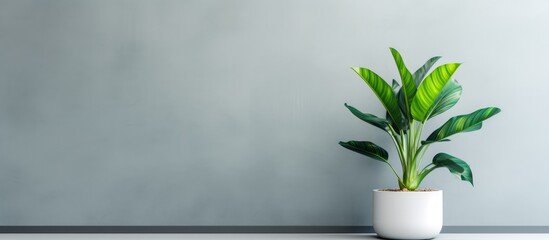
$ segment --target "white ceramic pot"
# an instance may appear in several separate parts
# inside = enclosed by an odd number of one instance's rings
[[[443,197],[442,190],[438,190],[418,192],[407,192],[385,191],[377,189],[373,191],[373,226],[376,233],[382,238],[397,239],[428,239],[436,237],[440,233],[443,223]]]

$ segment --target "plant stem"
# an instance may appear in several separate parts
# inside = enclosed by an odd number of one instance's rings
[[[402,144],[401,140],[396,136],[397,134],[393,127],[389,125],[389,129],[390,131],[388,132],[395,145],[401,164],[402,169],[405,169],[406,167],[406,166],[402,159],[403,159],[403,152],[402,147],[401,149]],[[397,173],[397,176],[400,182],[402,182],[401,178],[400,178]],[[395,173],[396,175],[396,172],[392,166],[390,165],[393,170]],[[405,176],[402,177],[405,178]]]
[[[420,153],[422,148],[421,141],[421,136],[423,132],[423,128],[424,124],[420,122],[417,122],[417,128],[416,135],[413,137],[415,138],[414,143],[414,150],[415,148],[416,152],[414,152],[414,164],[417,168],[415,169],[419,168],[420,165],[423,158],[423,156],[420,157],[418,162],[417,154],[419,151]]]
[[[403,150],[403,152],[401,160],[404,164],[404,168],[402,169],[403,173],[404,183],[406,185],[408,185],[409,174],[410,174],[408,170],[410,165],[408,161],[409,151],[408,145],[409,141],[409,139],[408,137],[409,131],[406,135],[401,129],[401,139],[402,143],[401,147]]]
[[[411,146],[412,140],[410,136],[413,134],[413,126],[411,125],[410,124],[406,135],[406,142],[404,147],[407,149],[406,156],[406,160],[405,158],[407,168],[405,169],[406,175],[406,179],[404,180],[405,182],[406,188],[409,188],[411,178],[412,174],[411,169],[413,165],[412,164],[410,154],[411,154],[413,150],[410,146]]]
[[[416,154],[421,154],[421,156],[419,156],[419,160],[418,165],[419,167],[427,150],[429,146],[430,145],[425,145],[427,146],[423,147],[424,145],[423,144],[420,148],[420,151]]]
[[[430,163],[432,164],[429,164],[422,169],[419,175],[419,180],[420,182],[431,172],[435,169],[437,168],[434,164]]]
[[[402,180],[396,171],[393,167],[389,162],[386,162],[392,170],[393,172],[396,176],[399,182],[399,186],[401,182],[402,184]]]

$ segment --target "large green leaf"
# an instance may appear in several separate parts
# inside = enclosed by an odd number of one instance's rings
[[[399,108],[403,114],[404,115],[406,115],[407,107],[405,104],[405,98],[402,89],[399,84],[395,79],[393,79],[392,86],[393,91],[395,94],[397,98]],[[403,126],[407,125],[407,121],[403,121]]]
[[[367,141],[350,141],[346,142],[339,142],[340,145],[348,149],[353,151],[367,156],[379,161],[386,162],[388,161],[388,155],[387,151],[375,144],[371,142]]]
[[[442,141],[452,135],[462,132],[468,132],[477,130],[482,127],[482,121],[483,121],[493,116],[501,111],[499,108],[493,107],[489,107],[487,108],[483,108],[469,114],[456,116],[451,118],[439,128],[434,131],[426,140],[424,143],[425,144]]]
[[[400,86],[398,82],[394,79],[392,81],[392,87],[393,91],[395,94],[396,95],[400,89]]]
[[[396,132],[397,135],[400,135],[400,131],[398,131],[399,127],[400,128],[403,130],[407,129],[406,128],[404,125],[398,126],[393,122],[388,112],[386,112],[386,119],[390,124],[392,128],[397,130]]]
[[[392,121],[398,128],[397,130],[400,130],[402,126],[402,115],[399,109],[398,104],[398,100],[391,87],[388,83],[375,73],[369,69],[363,68],[355,67],[351,69],[353,69],[368,85],[376,95],[379,99],[389,114]]]
[[[403,94],[404,96],[403,102],[405,107],[406,108],[402,109],[405,115],[409,119],[411,119],[410,105],[416,93],[417,89],[412,75],[406,66],[399,52],[395,48],[390,48],[392,54],[396,65],[399,71],[402,83],[402,86],[399,94]]]
[[[436,61],[442,57],[438,56],[435,56],[430,59],[421,67],[414,72],[413,77],[415,81],[416,86],[419,86],[425,76],[430,69],[436,62]]]
[[[424,122],[429,118],[429,115],[432,111],[433,106],[436,100],[442,91],[442,90],[453,74],[456,71],[460,64],[458,63],[451,63],[449,64],[445,64],[436,68],[433,72],[430,73],[420,85],[414,98],[411,107],[411,111],[413,118],[419,121]]]
[[[407,117],[409,116],[408,115],[407,112],[409,112],[409,107],[405,104],[407,103],[403,88],[400,88],[397,94],[396,94],[399,107],[405,119],[405,121],[403,121],[401,129],[405,132],[408,130],[408,123],[409,125],[408,119],[412,119]]]
[[[354,115],[358,118],[381,129],[385,131],[388,131],[388,127],[389,123],[388,121],[382,118],[380,118],[372,114],[364,113],[351,106],[346,103],[345,102],[345,107],[347,107],[351,112]]]
[[[442,90],[442,91],[435,101],[431,112],[429,115],[429,119],[446,111],[452,107],[457,103],[461,96],[462,88],[456,80],[450,80],[446,85]]]
[[[442,167],[448,168],[450,172],[456,175],[461,178],[461,180],[470,182],[473,186],[473,177],[472,172],[468,164],[464,161],[460,159],[445,153],[439,153],[434,156],[432,164],[433,163],[437,168]]]

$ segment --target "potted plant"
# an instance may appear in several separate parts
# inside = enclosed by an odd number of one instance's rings
[[[435,169],[445,168],[463,180],[473,184],[473,176],[469,165],[458,157],[445,153],[437,153],[430,163],[422,167],[422,158],[431,144],[448,141],[450,136],[458,133],[479,130],[482,126],[482,122],[500,112],[500,108],[492,107],[482,108],[471,113],[452,117],[424,139],[422,139],[422,132],[428,120],[446,111],[455,105],[461,96],[462,88],[452,76],[461,64],[451,63],[441,65],[428,74],[429,70],[440,57],[433,57],[413,73],[408,70],[398,50],[390,48],[401,78],[401,84],[394,80],[391,86],[377,74],[367,68],[357,67],[352,68],[374,92],[386,110],[385,118],[362,112],[347,104],[344,105],[358,118],[386,132],[393,141],[400,160],[402,175],[398,173],[388,160],[388,154],[386,150],[370,141],[350,141],[338,143],[343,147],[387,164],[395,175],[398,182],[399,189],[377,189],[373,191],[373,228],[380,237],[398,239],[428,239],[438,235],[442,227],[442,190],[422,190],[418,188],[425,177]]]

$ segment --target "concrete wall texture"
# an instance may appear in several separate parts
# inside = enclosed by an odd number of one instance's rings
[[[445,190],[445,225],[549,225],[549,193],[545,185],[549,163],[545,136],[549,135],[547,106],[549,38],[549,2],[540,0],[360,1],[284,1],[222,0],[178,1],[101,0],[87,1],[57,0],[48,1],[0,0],[0,225],[325,225],[342,226],[371,224],[371,189],[397,186],[389,167],[339,147],[339,140],[372,140],[389,149],[393,148],[387,135],[353,117],[342,104],[347,102],[362,110],[382,116],[384,111],[371,91],[349,67],[355,66],[371,67],[387,80],[399,77],[388,48],[397,47],[412,70],[432,56],[443,55],[439,63],[464,62],[454,77],[464,86],[462,98],[453,109],[433,119],[425,133],[429,133],[450,117],[488,106],[499,106],[503,112],[485,123],[481,131],[454,136],[453,141],[432,146],[424,161],[428,162],[440,150],[462,158],[471,165],[476,183],[474,188],[442,169],[429,176],[422,186]],[[389,159],[398,167],[396,155],[391,149]]]

